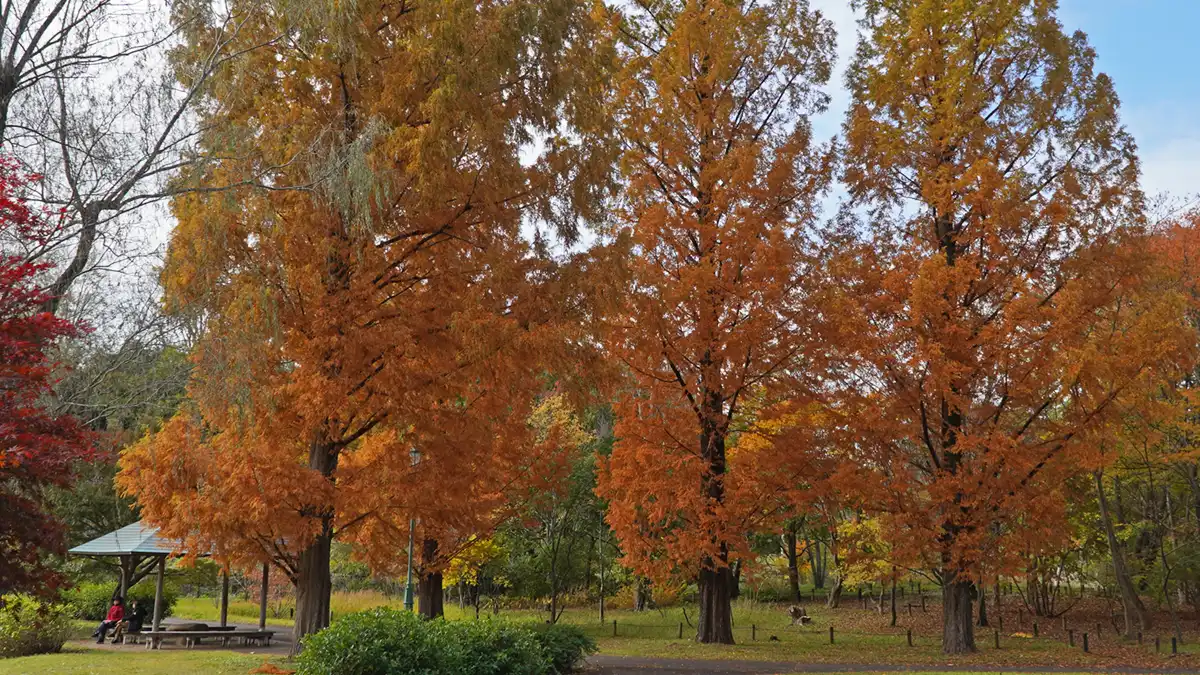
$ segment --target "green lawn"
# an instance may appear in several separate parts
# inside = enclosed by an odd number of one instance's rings
[[[0,660],[0,675],[188,675],[201,672],[206,675],[242,675],[263,663],[263,657],[216,651],[193,651],[173,650],[160,652],[95,650],[84,648],[72,647],[60,654]],[[926,675],[966,675],[966,671],[945,671]],[[700,658],[715,656],[693,653],[685,656]],[[272,662],[287,668],[287,663],[277,658]],[[745,657],[741,652],[730,657]],[[880,673],[867,675],[884,675]]]
[[[0,675],[189,675],[197,672],[206,675],[243,675],[263,663],[263,656],[238,654],[221,651],[196,651],[96,650],[69,646],[63,653],[10,659],[0,659]]]
[[[582,627],[597,640],[604,655],[707,659],[733,659],[819,663],[875,663],[883,665],[926,665],[941,667],[1053,665],[1082,669],[1120,664],[1154,667],[1192,665],[1199,648],[1194,644],[1181,645],[1178,660],[1170,658],[1169,638],[1162,644],[1162,652],[1155,655],[1152,639],[1143,646],[1117,641],[1110,634],[1092,642],[1092,654],[1067,645],[1064,637],[1044,634],[1037,640],[1019,629],[1001,632],[1001,649],[994,648],[991,630],[980,631],[978,654],[948,659],[941,653],[935,612],[901,615],[901,627],[888,627],[885,615],[849,608],[829,611],[819,604],[808,606],[817,627],[793,627],[782,607],[742,600],[734,605],[734,630],[737,646],[704,645],[694,642],[695,607],[686,612],[678,607],[636,613],[626,609],[607,612],[603,623],[594,607],[567,609],[560,620]],[[216,658],[212,652],[182,655],[178,652],[164,652],[164,665],[157,665],[155,655],[137,651],[145,669],[119,672],[146,673],[235,672],[204,663],[206,669],[185,664],[176,667],[169,659]],[[374,606],[403,607],[401,598],[372,593],[334,593],[334,617]],[[215,622],[219,616],[217,602],[210,598],[180,598],[173,616]],[[230,608],[230,620],[239,623],[257,623],[258,609],[254,602],[234,601]],[[105,673],[109,670],[55,670],[48,666],[29,666],[30,670],[11,670],[10,663],[0,662],[0,675],[22,672],[73,673]],[[498,619],[544,621],[547,614],[531,610],[503,610]],[[446,611],[448,620],[473,619],[474,611],[448,601]],[[288,611],[268,619],[280,631],[291,627]],[[261,664],[260,657],[238,657],[225,667]],[[908,646],[905,623],[913,628],[913,646]],[[828,625],[835,625],[835,644],[829,644]],[[80,654],[73,656],[75,664],[81,662]]]

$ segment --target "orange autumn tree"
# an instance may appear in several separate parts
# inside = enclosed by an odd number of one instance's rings
[[[181,25],[187,42],[173,58],[198,58],[219,41],[244,54],[242,60],[214,74],[201,105],[202,148],[212,160],[176,179],[185,192],[171,204],[177,221],[163,275],[168,307],[201,312],[207,321],[187,399],[174,419],[122,457],[121,487],[138,499],[145,517],[188,546],[236,566],[269,559],[297,585],[296,640],[328,624],[331,544],[335,537],[353,542],[366,559],[395,556],[401,534],[386,529],[414,515],[466,527],[495,504],[492,496],[521,462],[529,435],[526,422],[546,358],[560,340],[560,318],[549,261],[533,255],[519,228],[532,219],[565,224],[590,195],[590,170],[581,148],[601,148],[579,124],[595,111],[588,75],[605,54],[590,43],[587,5],[571,0],[533,0],[315,3],[234,1],[232,23]]]
[[[992,0],[956,4],[935,0],[861,0],[863,37],[849,73],[853,101],[847,114],[844,176],[852,201],[847,239],[865,242],[856,260],[845,263],[847,298],[858,305],[857,320],[845,327],[846,395],[839,410],[856,441],[841,448],[843,458],[862,467],[859,479],[844,485],[886,518],[893,550],[909,565],[933,570],[943,589],[943,649],[947,654],[974,651],[972,608],[976,584],[1013,559],[1022,547],[1005,543],[1045,539],[1057,528],[1061,481],[1074,474],[1093,447],[1087,437],[1164,374],[1183,357],[1189,339],[1173,299],[1151,297],[1140,285],[1152,263],[1142,233],[1143,203],[1133,140],[1121,125],[1112,81],[1094,70],[1095,55],[1082,34],[1065,35],[1051,0]]]
[[[699,581],[698,642],[732,643],[731,602],[734,580],[730,564],[749,555],[747,536],[760,512],[751,463],[738,463],[732,437],[750,400],[784,372],[812,356],[814,308],[808,274],[813,263],[806,242],[818,200],[830,182],[832,159],[830,148],[813,143],[808,117],[824,108],[828,99],[819,89],[829,78],[834,39],[831,24],[801,0],[757,2],[690,0],[619,6],[613,10],[612,24],[621,37],[623,62],[614,106],[624,150],[621,162],[626,188],[609,235],[632,245],[626,303],[607,318],[605,344],[630,377],[616,407],[615,447],[598,483],[600,494],[611,501],[609,519],[635,572],[660,579],[672,576]]]
[[[475,434],[474,438],[461,431],[438,436],[431,432],[423,437],[423,449],[411,471],[392,473],[385,467],[391,462],[388,444],[365,443],[353,456],[357,464],[344,470],[341,476],[374,482],[357,506],[359,510],[379,513],[342,537],[355,545],[374,571],[404,575],[406,561],[395,553],[407,548],[411,521],[415,519],[414,574],[419,612],[430,619],[444,615],[443,572],[480,540],[492,536],[497,527],[525,513],[536,500],[553,498],[563,487],[564,472],[579,451],[581,430],[563,394],[553,393],[536,398],[533,406],[512,406],[512,410],[528,412],[524,430],[494,421],[482,424],[465,416],[440,418],[435,426],[450,429],[462,426]],[[486,437],[497,432],[509,433],[520,446],[509,448]],[[456,464],[443,469],[435,464],[449,462]],[[454,444],[438,449],[439,440]],[[403,510],[388,506],[403,503]]]

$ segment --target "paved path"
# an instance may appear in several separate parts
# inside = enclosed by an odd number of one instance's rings
[[[815,664],[751,661],[716,661],[596,655],[588,659],[588,672],[597,675],[774,675],[796,673],[843,673],[944,672],[1015,673],[1151,673],[1196,674],[1196,670],[1156,670],[1127,668],[1067,667],[1045,667],[1039,668],[972,666],[903,665],[895,666],[876,664]]]

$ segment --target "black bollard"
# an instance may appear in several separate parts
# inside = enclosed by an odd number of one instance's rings
[[[1067,632],[1068,634],[1068,642],[1070,647],[1075,647],[1074,630],[1069,628]]]
[[[910,628],[908,629],[907,630],[907,643],[909,647],[913,647],[912,632],[911,628]]]
[[[1085,653],[1089,651],[1089,640],[1088,635],[1085,631],[1082,636],[1082,646]]]

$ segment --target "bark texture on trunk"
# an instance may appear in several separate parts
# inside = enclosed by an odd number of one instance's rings
[[[700,611],[697,629],[697,641],[703,643],[733,644],[731,598],[734,579],[732,570],[728,567],[717,570],[702,569],[699,578]]]
[[[330,560],[332,536],[328,530],[317,537],[299,556],[296,589],[296,607],[294,629],[294,651],[299,651],[302,647],[302,639],[309,634],[322,630],[329,625],[331,586]]]
[[[705,533],[711,538],[717,549],[716,559],[706,555],[700,561],[700,570],[698,583],[700,608],[697,629],[697,640],[702,643],[733,644],[731,602],[736,589],[734,571],[730,565],[728,544],[716,532]],[[724,425],[723,401],[719,392],[705,388],[701,393],[700,440],[701,455],[706,465],[700,487],[706,503],[715,510],[724,503],[724,478],[727,468],[725,444],[727,429]],[[713,382],[720,380],[709,372],[715,369],[711,363],[706,363],[704,369],[706,378],[711,377]]]
[[[316,504],[305,507],[320,524],[320,532],[309,545],[298,557],[296,580],[296,605],[292,653],[298,652],[303,646],[302,637],[328,627],[330,618],[331,584],[331,546],[334,536],[332,507],[325,504]],[[339,456],[337,448],[326,439],[320,439],[310,444],[309,453],[309,466],[330,481],[337,467]]]
[[[843,583],[840,577],[834,583],[828,594],[826,604],[827,608],[834,609],[839,607],[843,589]]]
[[[444,616],[444,601],[443,574],[436,566],[438,547],[438,542],[434,539],[424,539],[422,546],[422,572],[418,581],[418,603],[420,615],[427,619],[434,619]]]
[[[974,636],[974,618],[972,598],[974,594],[974,588],[971,582],[957,580],[954,572],[943,570],[943,654],[959,654],[975,652],[976,648]]]
[[[1149,628],[1148,613],[1135,588],[1126,562],[1124,545],[1117,539],[1105,492],[1101,473],[1097,471],[1094,476],[1098,500],[1100,518],[1109,547],[1114,573],[1121,596],[1124,610],[1124,637],[1131,637],[1136,633],[1134,623],[1143,631]]]
[[[790,528],[784,535],[785,547],[785,552],[788,564],[788,569],[789,589],[792,602],[796,603],[800,602],[799,574],[797,548],[797,535],[794,529]]]

